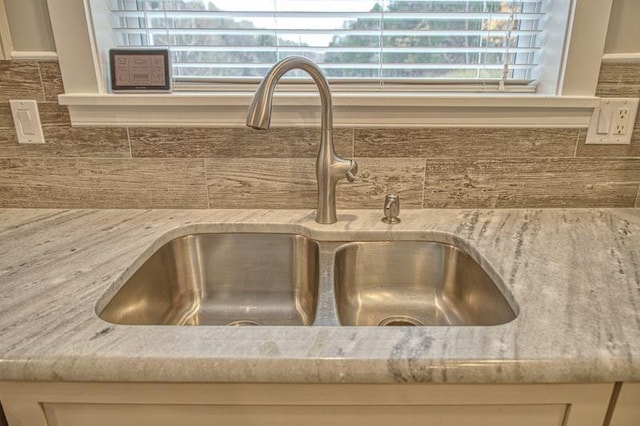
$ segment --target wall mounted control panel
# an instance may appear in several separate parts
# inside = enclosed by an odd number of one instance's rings
[[[162,92],[167,92],[172,90],[170,57],[168,49],[130,49],[111,49],[109,52],[111,89],[114,93],[121,92],[137,92],[141,91]]]

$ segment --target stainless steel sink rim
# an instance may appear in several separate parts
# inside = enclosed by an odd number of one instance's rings
[[[169,232],[154,242],[133,264],[123,275],[105,291],[96,304],[95,313],[102,318],[101,311],[125,285],[127,281],[137,270],[136,266],[146,263],[150,257],[169,241],[194,234],[254,234],[265,235],[282,234],[303,237],[318,245],[324,254],[320,257],[318,268],[319,272],[319,280],[315,321],[304,325],[321,326],[348,326],[348,324],[341,324],[337,313],[334,283],[326,277],[333,277],[336,253],[344,246],[357,243],[384,243],[393,244],[397,242],[435,243],[451,246],[466,253],[490,275],[497,289],[503,296],[513,312],[513,317],[516,318],[519,312],[518,306],[510,292],[492,266],[486,263],[478,251],[461,238],[451,234],[430,231],[409,235],[395,234],[392,240],[378,238],[383,233],[367,233],[364,238],[360,238],[350,241],[349,232],[344,232],[346,239],[337,241],[323,239],[312,230],[295,226],[277,225],[273,227],[277,232],[264,232],[264,227],[258,227],[253,224],[234,224],[231,230],[221,230],[219,226],[212,232],[205,227],[189,225]],[[236,321],[240,322],[237,326],[242,326],[245,318],[221,324],[212,325],[204,323],[185,323],[184,325],[226,326],[233,325]],[[408,320],[406,325],[399,324],[394,326],[422,326],[422,321],[414,318],[415,321]],[[282,324],[264,323],[247,319],[262,327],[278,326]],[[384,318],[373,326],[389,326],[393,318],[388,321]],[[389,317],[407,317],[400,312]],[[482,326],[499,326],[503,324],[481,325]],[[479,326],[466,324],[458,326]],[[329,273],[319,271],[328,269]],[[398,324],[403,321],[398,319]]]

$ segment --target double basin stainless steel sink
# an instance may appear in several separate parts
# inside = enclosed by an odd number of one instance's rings
[[[497,277],[493,280],[470,254],[453,245],[428,241],[377,241],[345,242],[317,241],[301,235],[258,233],[204,233],[183,236],[169,241],[152,254],[124,283],[110,299],[106,294],[98,305],[97,312],[100,318],[111,323],[133,325],[193,325],[266,326],[270,325],[385,326],[484,326],[504,324],[516,318],[517,306]]]

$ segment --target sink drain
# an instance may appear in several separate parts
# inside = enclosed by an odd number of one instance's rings
[[[256,322],[249,320],[239,320],[237,321],[232,322],[226,325],[230,326],[257,326],[260,324]]]
[[[391,316],[386,318],[379,322],[378,326],[424,326],[424,323],[414,317],[401,315]]]

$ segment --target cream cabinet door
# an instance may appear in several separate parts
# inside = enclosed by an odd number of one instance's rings
[[[623,383],[614,408],[610,424],[610,426],[636,426],[640,425],[640,384],[636,383]]]
[[[21,383],[0,383],[0,399],[4,406],[10,426],[173,426],[177,425],[200,426],[365,426],[422,426],[431,424],[441,426],[602,426],[614,384],[554,385],[349,385],[225,384],[143,384]]]

